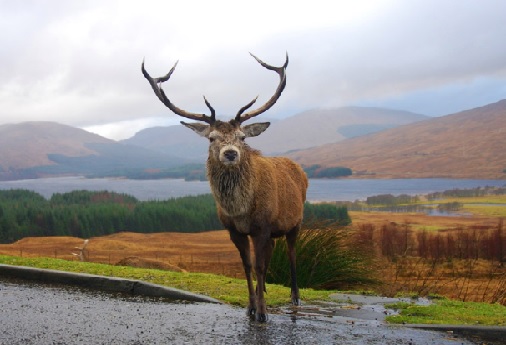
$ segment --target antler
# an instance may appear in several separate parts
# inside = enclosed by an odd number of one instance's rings
[[[254,58],[264,67],[268,69],[276,72],[280,77],[280,81],[275,93],[265,104],[258,108],[254,110],[244,114],[243,113],[253,105],[257,101],[258,96],[246,105],[240,109],[235,118],[237,122],[241,123],[266,111],[274,105],[279,98],[286,85],[286,68],[289,61],[288,54],[286,54],[286,60],[283,66],[279,67],[275,67],[267,64],[251,53],[249,54]]]
[[[152,78],[147,72],[144,67],[144,60],[142,63],[141,69],[144,76],[149,82],[155,94],[166,107],[168,107],[171,111],[180,116],[199,121],[203,121],[209,124],[215,123],[215,111],[213,108],[204,96],[204,100],[206,105],[211,111],[211,117],[204,114],[200,114],[188,112],[174,105],[167,97],[161,87],[161,84],[169,79],[174,71],[178,63],[178,60],[166,75],[158,78]]]

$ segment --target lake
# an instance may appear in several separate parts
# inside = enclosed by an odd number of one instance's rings
[[[178,179],[148,180],[136,180],[107,178],[103,179],[88,179],[81,177],[60,177],[51,178],[11,181],[0,181],[0,189],[26,189],[34,191],[49,199],[55,193],[63,193],[75,190],[89,190],[96,191],[105,190],[132,195],[142,201],[151,200],[162,200],[177,197],[210,193],[208,181],[186,181]],[[382,194],[391,194],[395,195],[404,194],[413,195],[424,194],[452,189],[466,189],[489,186],[506,187],[506,181],[500,180],[440,179],[391,179],[387,180],[369,179],[311,179],[307,197],[308,201],[348,201],[363,200],[370,196]]]

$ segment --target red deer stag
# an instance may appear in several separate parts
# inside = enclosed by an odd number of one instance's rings
[[[161,87],[161,83],[168,80],[175,69],[177,62],[165,77],[152,78],[146,71],[142,62],[142,72],[161,102],[177,115],[206,123],[181,123],[209,140],[209,155],[207,161],[207,174],[212,192],[216,201],[219,219],[230,234],[231,239],[239,251],[244,267],[249,293],[248,315],[255,316],[258,321],[263,322],[267,321],[266,305],[264,296],[266,273],[271,257],[275,238],[286,235],[291,274],[291,300],[294,305],[300,305],[300,298],[296,280],[296,264],[295,245],[296,237],[301,225],[308,181],[304,172],[300,166],[287,158],[279,157],[265,157],[245,143],[245,138],[258,136],[267,129],[270,123],[256,123],[242,126],[243,122],[261,114],[273,106],[280,96],[286,84],[286,76],[285,71],[288,64],[288,54],[282,67],[272,67],[251,54],[266,69],[274,71],[279,75],[280,81],[274,95],[262,106],[254,110],[245,113],[255,102],[256,98],[240,109],[234,119],[227,122],[216,120],[215,111],[204,96],[204,101],[210,111],[210,115],[191,113],[179,108],[170,101]],[[256,292],[253,286],[251,271],[250,244],[248,236],[253,240],[257,283]]]

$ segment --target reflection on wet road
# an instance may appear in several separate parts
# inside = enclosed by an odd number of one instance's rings
[[[411,345],[432,344],[436,345],[475,344],[465,339],[458,339],[443,332],[424,331],[398,326],[388,326],[380,321],[317,313],[301,313],[289,315],[281,310],[272,310],[269,321],[265,324],[250,321],[243,309],[222,305],[202,303],[176,303],[158,299],[133,297],[71,288],[6,281],[0,276],[0,345],[23,344],[297,344],[396,344]]]

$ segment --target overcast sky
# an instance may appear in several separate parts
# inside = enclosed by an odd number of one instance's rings
[[[171,100],[181,108],[194,112],[207,112],[202,96],[206,96],[218,113],[230,117],[258,94],[258,105],[264,102],[273,94],[278,82],[277,75],[261,67],[248,53],[252,52],[271,65],[282,65],[287,51],[290,58],[287,74],[287,86],[280,100],[265,116],[271,118],[292,115],[311,108],[356,105],[395,108],[433,116],[444,115],[506,99],[506,0],[435,0],[263,1],[168,1],[4,0],[0,0],[0,124],[28,121],[54,121],[87,129],[114,139],[126,138],[145,127],[171,124],[180,121],[155,96],[139,69],[144,57],[151,76],[162,76],[179,60],[176,71],[163,88]]]

